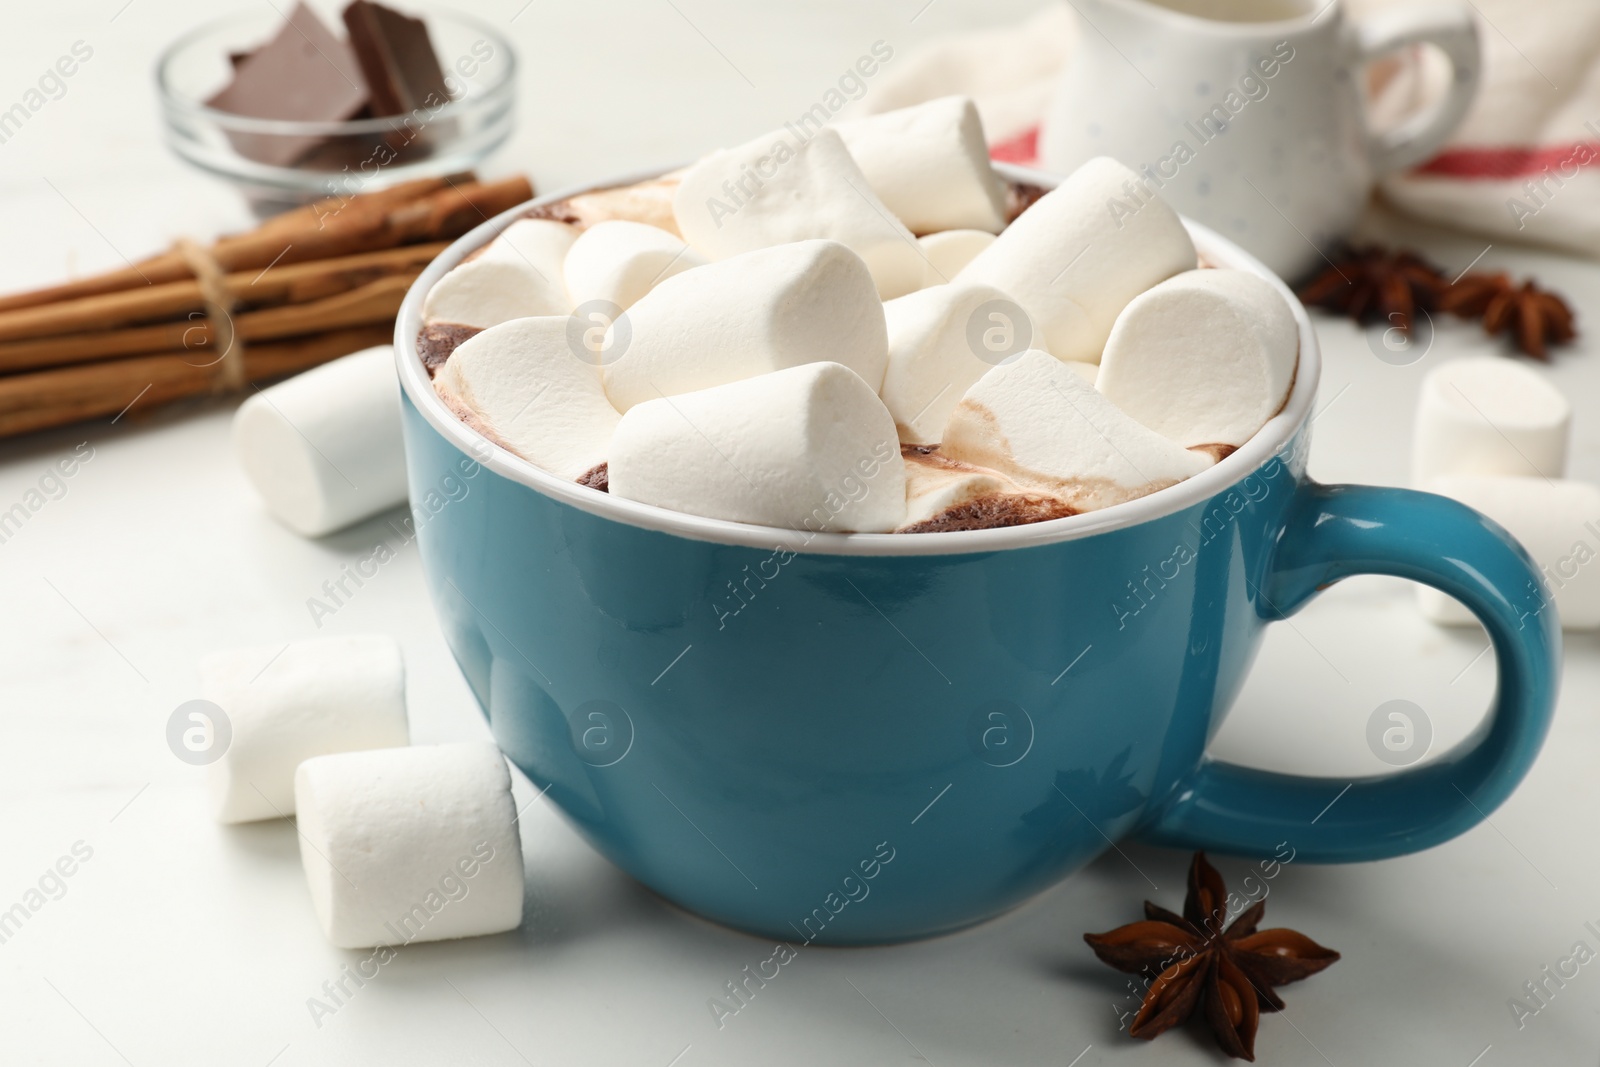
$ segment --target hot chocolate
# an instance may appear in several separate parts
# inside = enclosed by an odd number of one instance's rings
[[[447,404],[480,433],[546,471],[620,497],[718,519],[817,531],[939,533],[1041,522],[1112,506],[1174,485],[1222,460],[1280,409],[1294,379],[1299,340],[1290,307],[1274,285],[1248,272],[1202,267],[1183,223],[1134,172],[1109,159],[1091,160],[1052,191],[1002,182],[991,169],[971,101],[951,98],[831,129],[776,132],[656,180],[543,205],[442,278],[428,295],[418,348]]]

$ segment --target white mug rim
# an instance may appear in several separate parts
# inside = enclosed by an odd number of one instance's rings
[[[1257,259],[1212,230],[1186,218],[1182,219],[1208,265],[1249,271],[1268,280],[1290,304],[1298,328],[1300,348],[1296,377],[1284,406],[1256,434],[1223,460],[1182,482],[1140,498],[1095,511],[1031,524],[978,530],[929,533],[831,533],[762,526],[700,516],[615,497],[549,473],[488,440],[459,420],[438,396],[415,349],[424,298],[438,278],[534,207],[586,192],[648,180],[665,172],[659,168],[603,182],[588,183],[536,198],[485,221],[441,252],[412,284],[397,315],[394,348],[400,384],[405,395],[433,429],[465,455],[495,473],[561,503],[622,524],[708,543],[837,556],[940,556],[982,553],[1055,544],[1137,525],[1179,512],[1223,493],[1281,453],[1311,415],[1321,370],[1320,352],[1311,319],[1291,289]],[[996,169],[1005,178],[1054,188],[1063,176],[997,163]]]
[[[1300,33],[1309,30],[1332,9],[1342,7],[1341,0],[1325,0],[1321,7],[1313,6],[1304,12],[1284,18],[1255,20],[1223,20],[1169,8],[1157,0],[1097,0],[1097,2],[1169,21],[1185,29],[1236,37],[1247,32],[1268,35],[1267,31]]]

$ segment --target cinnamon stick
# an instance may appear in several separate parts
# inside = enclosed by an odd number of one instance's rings
[[[349,196],[331,196],[288,210],[264,220],[253,232],[281,234],[317,224],[321,220],[334,216],[351,207],[359,209],[370,207],[386,210],[420,198],[452,184],[452,179],[441,177],[408,180],[381,190]],[[477,179],[469,173],[454,178],[454,184],[466,185],[475,183]]]
[[[124,291],[101,294],[0,313],[0,341],[14,341],[63,334],[76,334],[180,316],[203,310],[204,302],[199,282],[189,279]],[[228,288],[243,305],[254,306],[303,302],[349,290],[390,274],[417,271],[446,248],[446,242],[433,242],[258,270],[243,271],[226,276]]]
[[[172,352],[0,377],[0,438],[98,417],[113,416],[131,407],[143,408],[211,391],[218,372],[209,359],[198,359],[190,353]],[[334,358],[392,340],[392,326],[376,325],[337,330],[247,348],[244,355],[246,374],[251,382],[297,373]]]
[[[252,311],[235,316],[236,333],[246,341],[267,340],[355,325],[382,324],[392,331],[395,317],[411,284],[422,271],[417,270],[389,276],[322,300]]]
[[[450,183],[449,179],[432,179],[341,200],[324,200],[321,213],[308,206],[246,233],[217,239],[208,250],[225,271],[234,272],[343,256],[391,248],[413,241],[452,240],[493,215],[532,198],[533,187],[526,177],[516,176],[492,182]],[[145,288],[192,278],[188,263],[178,252],[170,251],[146,259],[128,268],[40,290],[0,297],[0,313]]]
[[[188,320],[0,343],[0,375],[131,355],[187,350],[192,353],[206,352],[214,342],[212,325],[197,311]],[[234,335],[249,343],[355,325],[391,324],[409,287],[422,269],[419,265],[322,299],[234,314]]]
[[[533,189],[527,178],[519,176],[495,182],[447,186],[423,197],[395,205],[352,203],[335,215],[282,232],[250,233],[218,241],[210,250],[224,270],[233,271],[300,262],[393,247],[415,241],[453,240],[493,215],[531,199]],[[170,267],[175,278],[189,277],[187,266],[175,252],[166,254],[176,260]]]

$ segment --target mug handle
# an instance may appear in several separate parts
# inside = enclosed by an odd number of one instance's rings
[[[1361,67],[1379,57],[1400,48],[1420,44],[1433,44],[1447,56],[1453,70],[1444,98],[1432,107],[1407,119],[1396,129],[1382,133],[1367,130],[1368,155],[1379,176],[1423,162],[1435,155],[1465,116],[1479,86],[1481,65],[1478,31],[1471,9],[1460,3],[1446,2],[1416,6],[1400,6],[1365,17],[1356,24],[1356,43]]]
[[[1256,603],[1259,614],[1273,620],[1288,618],[1333,582],[1354,574],[1392,575],[1428,584],[1463,602],[1487,628],[1496,654],[1499,684],[1490,714],[1470,737],[1439,759],[1421,767],[1353,781],[1269,773],[1206,758],[1173,792],[1166,806],[1137,835],[1155,844],[1268,856],[1281,842],[1292,844],[1298,858],[1314,862],[1357,862],[1393,857],[1433,847],[1474,827],[1509,796],[1533,763],[1550,724],[1559,680],[1561,627],[1539,572],[1522,547],[1495,523],[1452,499],[1409,490],[1307,483],[1298,490]]]

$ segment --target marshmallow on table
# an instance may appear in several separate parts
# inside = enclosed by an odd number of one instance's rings
[[[705,264],[706,259],[672,234],[653,226],[625,220],[600,221],[582,232],[568,251],[564,263],[564,276],[568,294],[576,306],[595,300],[605,300],[620,309],[628,308],[661,281],[687,269]]]
[[[918,238],[918,245],[925,259],[923,285],[928,286],[950,282],[976,256],[994,242],[995,234],[983,230],[967,229],[951,229]]]
[[[830,361],[846,365],[876,390],[883,380],[887,349],[883,307],[865,263],[853,251],[835,241],[810,240],[761,249],[679,274],[658,284],[609,329],[605,339],[605,391],[620,412],[657,397],[707,388],[806,363]]]
[[[1418,487],[1441,475],[1504,475],[1559,478],[1565,473],[1571,408],[1565,397],[1539,373],[1522,364],[1491,355],[1455,360],[1437,366],[1423,381],[1413,435],[1413,477]]]
[[[250,396],[238,409],[232,425],[233,446],[245,473],[271,513],[292,529],[306,536],[319,536],[352,524],[407,500],[407,481],[401,427],[399,394],[392,346],[383,345],[334,360]]]
[[[1045,348],[1060,359],[1096,362],[1118,314],[1138,294],[1173,275],[1197,267],[1197,253],[1177,213],[1142,185],[1140,176],[1112,159],[1100,156],[1083,164],[1058,186],[1031,206],[960,272],[956,280],[986,282],[1010,294],[1027,309],[1044,332]]]
[[[873,275],[881,300],[903,295],[920,287],[925,263],[912,235],[879,199],[833,128],[824,128],[802,141],[786,130],[776,131],[736,148],[714,152],[686,170],[673,201],[679,231],[690,245],[716,260],[756,249],[810,239],[829,239],[848,246],[864,260]]]
[[[1096,388],[1131,417],[1185,448],[1213,445],[1240,446],[1282,407],[1294,378],[1298,353],[1298,330],[1291,308],[1272,284],[1257,275],[1232,269],[1197,269],[1177,275],[1136,296],[1118,316],[1102,355]]]
[[[1457,499],[1499,524],[1521,542],[1540,568],[1552,592],[1562,625],[1570,629],[1594,629],[1600,626],[1600,487],[1587,483],[1537,477],[1457,475],[1437,478],[1423,484],[1424,489]],[[1418,587],[1419,602],[1426,617],[1441,624],[1473,624],[1477,620],[1455,600],[1429,587]]]
[[[574,306],[564,287],[563,261],[579,233],[572,225],[547,219],[522,219],[513,223],[475,256],[447,272],[426,295],[422,315],[425,322],[448,322],[482,329],[520,317],[568,314]]]
[[[282,817],[296,811],[294,778],[297,765],[315,755],[407,745],[409,740],[404,691],[404,667],[399,645],[386,635],[350,635],[298,641],[283,647],[244,648],[214,654],[200,663],[201,696],[221,708],[231,729],[231,740],[219,759],[210,765],[210,791],[215,815],[219,822],[232,823]]]
[[[498,749],[491,743],[473,742],[331,755],[305,761],[294,775],[301,855],[315,912],[328,940],[338,948],[360,948],[484,935],[514,929],[521,923],[524,873],[509,773]]]
[[[963,282],[932,286],[885,303],[883,308],[888,334],[888,362],[880,392],[906,444],[938,444],[947,419],[968,388],[999,362],[1034,346],[1036,330],[1024,311],[1003,293],[987,284]]]
[[[1005,225],[1006,191],[992,167],[981,121],[971,98],[949,95],[907,108],[837,123],[835,127],[878,198],[915,234],[954,229],[974,229],[998,233]]]
[[[850,532],[888,532],[900,525],[905,513],[905,470],[892,418],[870,386],[848,367],[824,361],[786,369],[705,390],[649,401],[633,407],[622,417],[612,441],[609,470],[611,495],[706,517],[788,528]]]
[[[1024,487],[1048,493],[1079,511],[1094,510],[1139,497],[1186,479],[1212,465],[1209,457],[1184,449],[1137,422],[1106,399],[1066,364],[1043,351],[1032,350],[989,371],[969,389],[950,417],[939,451],[946,458],[992,469]]]
[[[607,447],[619,417],[606,396],[595,360],[569,316],[542,316],[514,320],[489,328],[460,344],[434,379],[435,391],[468,425],[508,450],[559,477],[574,480],[606,460]]]

